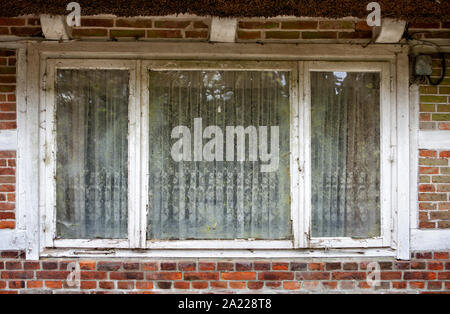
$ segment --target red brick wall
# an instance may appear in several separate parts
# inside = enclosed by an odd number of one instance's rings
[[[341,260],[337,261],[322,259],[286,261],[264,260],[255,261],[175,260],[150,260],[102,259],[92,260],[46,259],[37,262],[25,261],[23,253],[17,252],[0,252],[0,293],[46,292],[53,293],[70,292],[93,293],[158,293],[191,292],[200,293],[210,291],[233,293],[244,293],[277,292],[281,293],[316,292],[340,292],[371,293],[388,292],[409,293],[450,292],[450,265],[449,252],[413,252],[411,261],[398,261],[391,259],[372,260],[368,259]],[[72,262],[78,262],[81,271],[80,290],[69,287],[66,280],[69,276],[68,265]],[[373,288],[366,282],[369,273],[367,265],[371,262],[377,262],[381,271],[380,276],[381,281],[379,287]]]
[[[0,49],[0,130],[9,130],[16,129],[16,99],[15,95],[16,81],[16,54],[15,50],[7,49]],[[16,151],[0,151],[0,229],[15,229],[15,185]],[[2,33],[0,25],[0,34]]]
[[[419,157],[419,228],[428,229],[439,229],[450,228],[450,151],[446,150],[439,151],[435,150],[419,150]]]
[[[450,130],[450,54],[445,54],[446,58],[446,68],[445,77],[442,83],[438,86],[433,86],[429,84],[420,85],[420,130]],[[433,69],[432,80],[436,81],[441,77],[442,71],[442,62],[439,56],[434,56],[433,63]]]

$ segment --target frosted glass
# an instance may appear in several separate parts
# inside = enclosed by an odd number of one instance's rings
[[[128,119],[129,75],[128,71],[118,70],[58,70],[56,85],[56,123],[57,145],[56,196],[57,220],[57,237],[67,239],[123,238],[127,238],[127,218],[128,152],[127,145]]]
[[[378,73],[322,72],[311,72],[311,113],[312,186],[312,237],[341,237],[368,238],[380,235],[380,77]]]
[[[159,71],[150,73],[150,157],[148,239],[291,239],[289,159],[289,125],[290,117],[289,72],[223,71]],[[218,126],[225,134],[226,126],[253,126],[257,129],[261,126],[279,126],[279,165],[276,171],[261,172],[261,164],[268,164],[258,159],[252,162],[249,157],[250,143],[246,137],[245,161],[174,161],[170,152],[174,141],[171,137],[172,130],[179,125],[188,127],[193,136],[194,119],[201,118],[203,129],[212,125]],[[268,142],[272,138],[267,131]],[[208,141],[203,138],[203,146]],[[194,152],[194,143],[191,148]]]

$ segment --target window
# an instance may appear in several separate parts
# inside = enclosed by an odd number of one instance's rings
[[[169,249],[281,249],[343,247],[391,247],[391,169],[390,64],[381,62],[195,61],[97,60],[49,59],[46,70],[45,115],[49,125],[46,132],[46,176],[45,247]]]

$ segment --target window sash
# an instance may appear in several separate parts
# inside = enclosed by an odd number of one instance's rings
[[[305,141],[302,142],[302,148],[301,161],[305,171],[302,181],[301,201],[303,205],[305,217],[304,222],[307,236],[305,236],[305,247],[318,248],[328,247],[333,248],[358,247],[387,247],[391,246],[391,227],[392,223],[391,218],[391,199],[392,147],[391,136],[393,137],[391,124],[393,115],[391,106],[390,83],[390,67],[388,63],[382,62],[305,62],[303,76],[303,84],[305,99],[302,116],[301,117]],[[359,239],[348,237],[311,237],[311,198],[312,194],[311,161],[311,72],[380,72],[380,78],[380,165],[380,236],[371,238]]]
[[[299,62],[219,61],[157,61],[139,60],[133,61],[113,60],[67,59],[63,60],[49,59],[42,82],[46,88],[41,92],[47,109],[45,113],[46,126],[44,156],[49,156],[45,166],[46,182],[44,223],[42,227],[45,240],[41,247],[65,248],[69,247],[90,248],[188,249],[275,249],[361,247],[392,247],[391,236],[392,215],[391,210],[391,161],[392,155],[391,136],[396,136],[390,132],[395,127],[395,119],[392,119],[390,77],[390,62]],[[237,71],[256,70],[291,71],[291,76],[290,163],[291,185],[291,212],[293,240],[202,240],[154,241],[146,239],[148,192],[148,111],[149,105],[148,70],[156,71],[179,70],[232,70]],[[56,69],[126,69],[130,71],[129,134],[128,144],[129,164],[129,197],[128,240],[96,239],[92,240],[78,239],[71,240],[55,239],[56,214],[55,207],[55,183],[54,179],[56,150],[55,121],[54,113],[55,105],[54,85]],[[381,191],[381,237],[368,239],[334,238],[310,238],[310,226],[311,212],[310,197],[311,193],[310,168],[310,75],[310,71],[381,72]]]
[[[299,118],[295,114],[295,108],[298,107],[297,92],[298,88],[297,83],[297,63],[293,62],[266,62],[244,61],[142,61],[141,77],[143,118],[142,130],[142,134],[148,134],[149,126],[148,127],[149,91],[149,71],[187,71],[191,70],[196,71],[206,70],[247,71],[285,71],[290,72],[290,122],[291,126],[290,133],[290,146],[292,151],[293,144],[292,139],[295,134],[292,127],[292,121]],[[293,240],[253,240],[248,240],[146,240],[145,244],[145,248],[150,249],[220,249],[224,248],[235,249],[293,249]],[[143,138],[142,158],[143,172],[141,195],[143,203],[148,204],[148,191],[149,139]],[[146,238],[147,230],[147,218],[142,223],[142,229],[143,237]],[[296,193],[291,177],[291,200],[295,199],[294,195]],[[290,161],[290,169],[296,156],[291,152]],[[291,219],[295,212],[292,200],[291,202]],[[293,235],[294,239],[296,227],[293,219]],[[141,217],[146,217],[148,210]]]
[[[139,141],[136,137],[140,128],[139,109],[135,98],[136,92],[136,61],[110,60],[84,60],[74,59],[60,60],[52,59],[47,61],[45,74],[43,78],[43,98],[46,102],[45,120],[46,124],[45,140],[46,144],[44,148],[46,184],[44,225],[45,247],[68,247],[72,246],[85,247],[108,247],[131,248],[140,246],[131,235],[135,233],[139,205],[133,197],[139,185],[138,179],[139,163],[138,157]],[[128,137],[128,239],[93,239],[89,240],[83,239],[56,239],[56,158],[57,154],[56,127],[56,74],[58,69],[83,70],[127,70],[129,74]]]

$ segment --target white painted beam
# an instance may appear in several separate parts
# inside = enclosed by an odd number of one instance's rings
[[[411,251],[425,251],[446,250],[450,250],[450,230],[418,230],[416,229],[411,231]]]
[[[419,131],[419,138],[418,149],[450,149],[450,132],[444,130],[440,131]]]
[[[40,15],[40,19],[42,30],[44,35],[47,40],[67,40],[71,38],[71,28],[67,25],[65,17],[60,15],[55,16],[49,15]]]
[[[0,130],[0,151],[16,150],[17,148],[17,131],[15,130]]]
[[[388,18],[383,18],[382,22],[380,27],[374,27],[374,34],[376,43],[396,43],[400,41],[404,33],[406,25],[406,21]]]
[[[210,42],[218,42],[231,43],[235,42],[237,25],[237,19],[227,18],[221,18],[213,17],[211,23]]]

